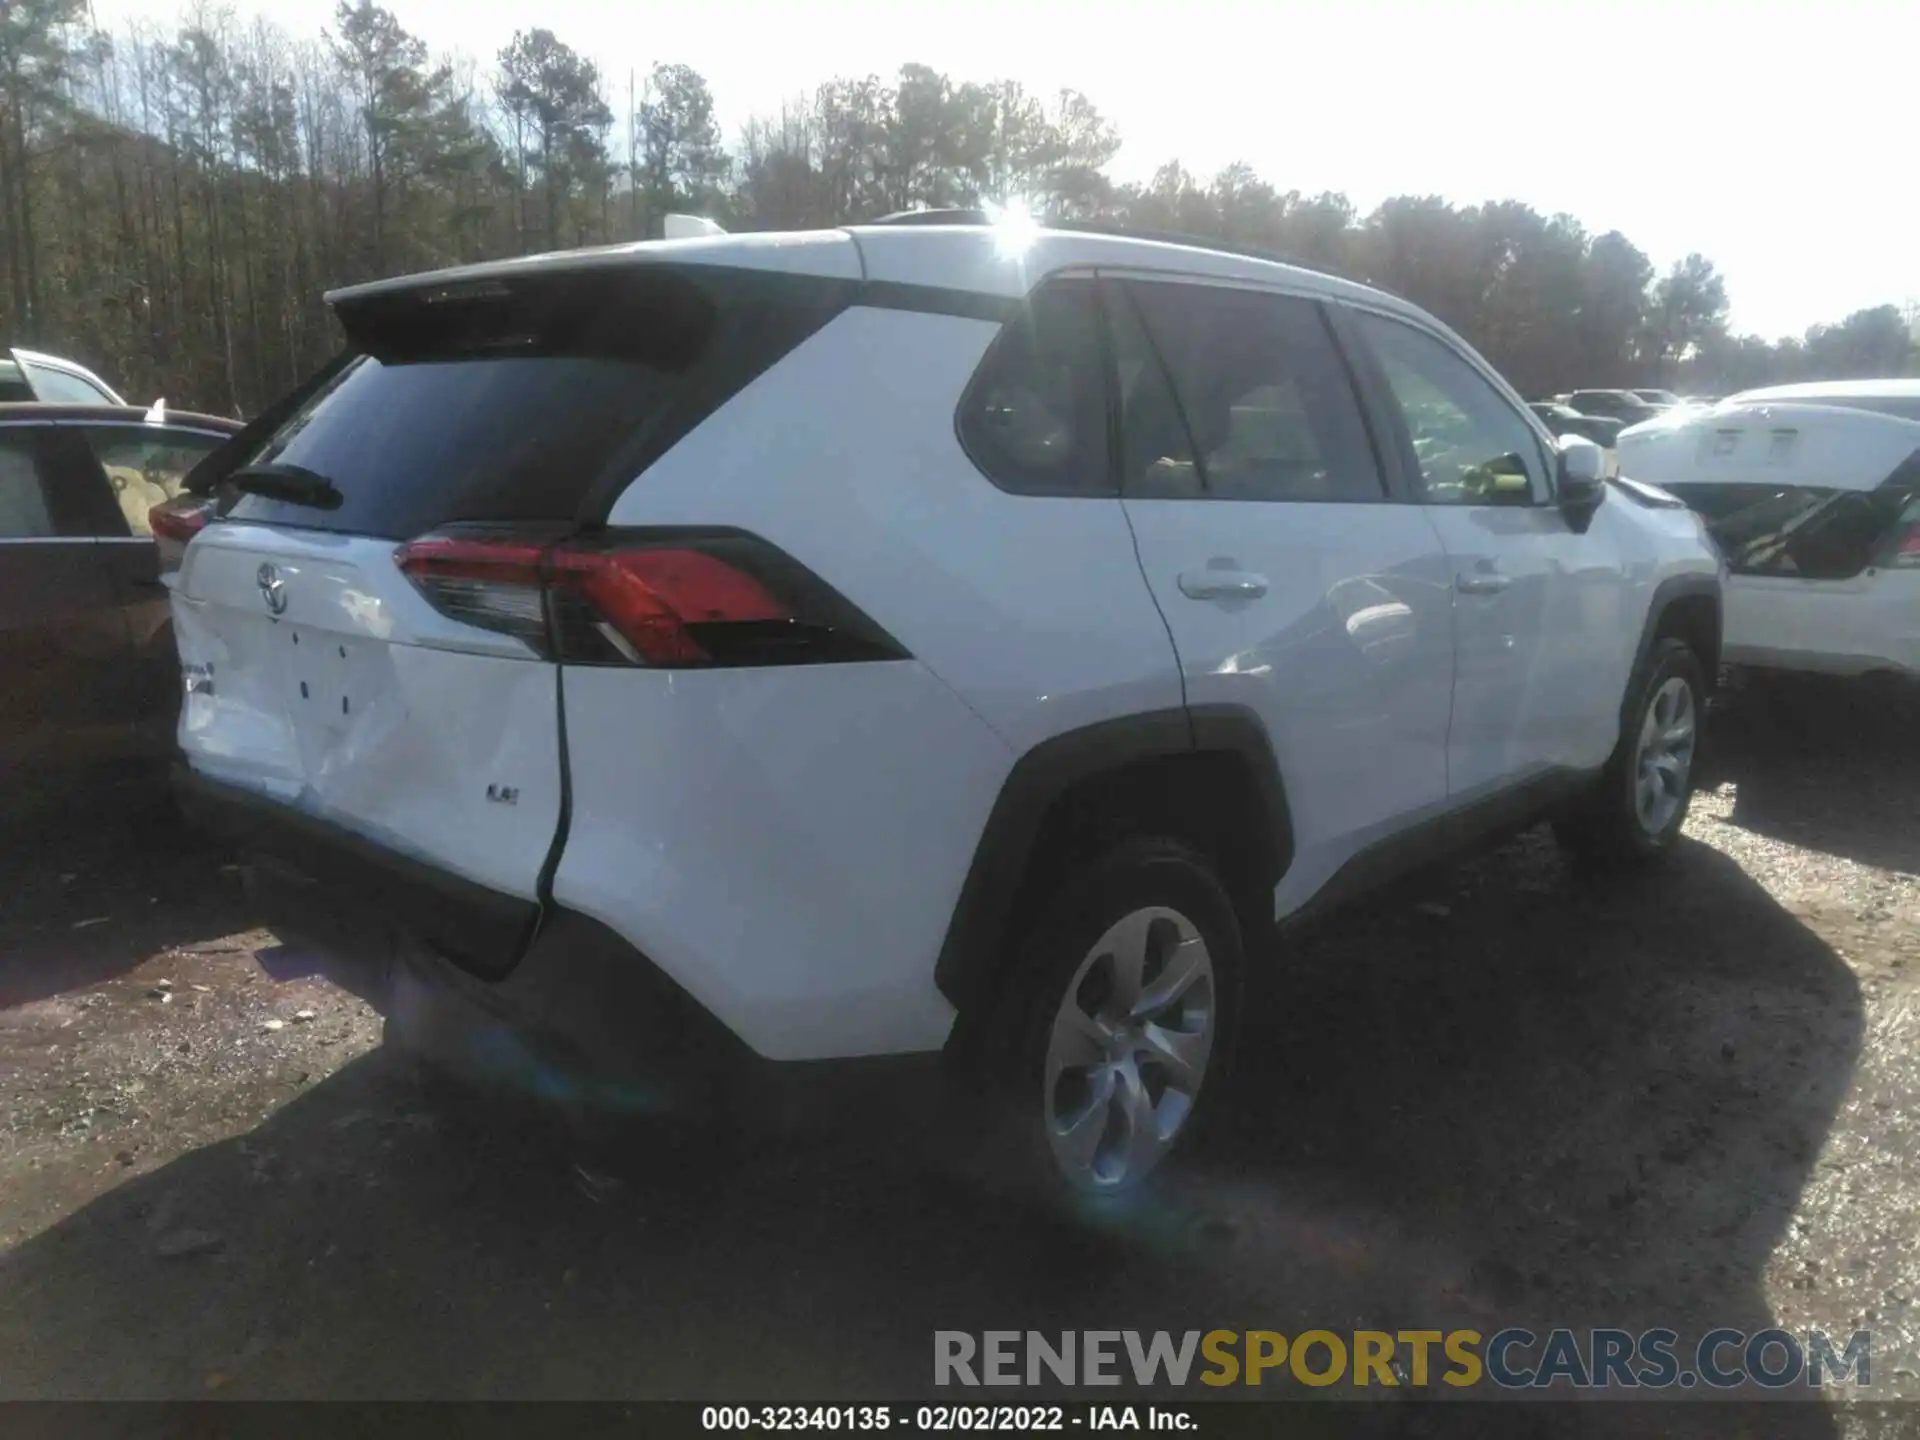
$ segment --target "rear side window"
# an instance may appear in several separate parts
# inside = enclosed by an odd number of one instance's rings
[[[57,533],[43,490],[34,431],[25,427],[0,428],[0,539],[31,539],[51,537]]]
[[[1108,460],[1105,384],[1097,295],[1092,279],[1067,278],[1042,285],[994,340],[962,399],[957,419],[958,438],[977,467],[1000,488],[1022,495],[1110,496],[1113,492]]]
[[[84,438],[75,427],[64,425],[0,425],[0,539],[29,539],[59,537],[118,537],[127,534],[109,498],[105,481]]]
[[[1316,305],[1307,299],[1221,287],[1152,281],[1115,286],[1116,358],[1125,370],[1132,328],[1119,311],[1131,304],[1178,402],[1191,454],[1168,447],[1171,442],[1139,439],[1143,418],[1156,416],[1150,372],[1123,394],[1130,449],[1158,452],[1129,493],[1176,495],[1186,492],[1185,465],[1202,495],[1210,499],[1297,502],[1382,501],[1386,495],[1350,378]]]
[[[282,422],[244,462],[297,466],[326,478],[343,498],[333,510],[244,494],[230,510],[231,518],[403,539],[452,523],[573,519],[604,492],[607,501],[662,450],[790,349],[845,303],[845,290],[810,277],[718,271],[698,278],[662,267],[631,267],[414,289],[344,302],[337,311],[358,356]]]
[[[152,507],[180,494],[188,474],[199,461],[224,442],[224,436],[145,425],[89,426],[85,433],[101,466],[131,535],[150,535],[148,513]]]
[[[24,365],[39,400],[49,404],[110,405],[117,403],[113,397],[82,377],[64,370],[27,361]]]

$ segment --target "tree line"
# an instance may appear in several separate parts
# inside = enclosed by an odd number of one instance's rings
[[[1452,324],[1530,395],[1586,386],[1651,385],[1723,391],[1779,380],[1920,372],[1915,306],[1882,305],[1779,342],[1729,332],[1726,283],[1708,258],[1693,253],[1662,274],[1623,233],[1589,234],[1577,220],[1511,201],[1461,207],[1436,196],[1398,196],[1363,214],[1344,194],[1285,191],[1238,163],[1207,179],[1169,162],[1144,183],[1116,184],[1106,172],[1121,140],[1084,94],[1034,95],[1016,81],[962,82],[917,63],[891,77],[836,78],[723,137],[706,79],[683,64],[609,76],[546,28],[522,30],[489,64],[439,57],[374,0],[341,0],[319,36],[297,38],[264,21],[203,8],[175,28],[139,24],[111,35],[90,25],[85,0],[4,0],[0,27],[0,341],[68,354],[100,370],[128,395],[248,414],[319,365],[338,343],[320,295],[334,285],[449,264],[658,235],[664,213],[692,210],[740,231],[830,225],[923,206],[1014,204],[1043,218],[1098,220],[1267,249],[1404,295]]]

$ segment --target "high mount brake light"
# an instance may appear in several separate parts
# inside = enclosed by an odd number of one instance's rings
[[[765,542],[734,532],[669,533],[634,538],[615,536],[554,543],[517,535],[429,535],[401,547],[395,557],[400,568],[431,603],[450,618],[520,638],[541,656],[573,663],[682,667],[813,663],[901,657],[899,646],[811,573]]]

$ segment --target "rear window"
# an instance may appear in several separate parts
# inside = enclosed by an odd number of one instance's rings
[[[187,476],[198,462],[225,442],[222,435],[154,425],[88,425],[84,432],[105,474],[131,535],[150,534],[149,512],[153,507],[180,494]]]
[[[111,405],[116,403],[114,397],[81,376],[65,370],[24,360],[22,364],[27,372],[39,400],[48,404]]]
[[[298,466],[326,477],[343,498],[333,510],[243,494],[228,513],[235,519],[403,539],[458,521],[503,522],[576,518],[609,485],[608,500],[675,439],[822,323],[846,298],[829,281],[719,271],[696,280],[661,266],[460,283],[343,301],[337,311],[358,357],[320,388],[245,459]]]

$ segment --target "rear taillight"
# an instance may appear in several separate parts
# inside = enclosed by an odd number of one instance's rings
[[[149,529],[156,538],[172,541],[184,546],[208,523],[214,512],[217,502],[211,497],[182,493],[151,507],[148,513]]]
[[[395,556],[400,569],[437,610],[457,621],[517,637],[544,656],[549,650],[544,596],[538,568],[547,545],[522,541],[496,541],[430,536],[402,546]]]
[[[1900,540],[1889,563],[1891,568],[1902,569],[1920,569],[1920,519],[1910,523]]]
[[[148,525],[158,550],[160,572],[164,575],[179,570],[187,546],[217,513],[218,502],[214,497],[187,493],[182,493],[151,507],[148,513]]]
[[[902,658],[906,651],[862,613],[789,556],[756,537],[733,531],[614,532],[552,543],[525,536],[445,533],[423,537],[398,549],[396,563],[432,605],[449,618],[519,638],[539,655],[572,663],[684,667],[794,664]]]

